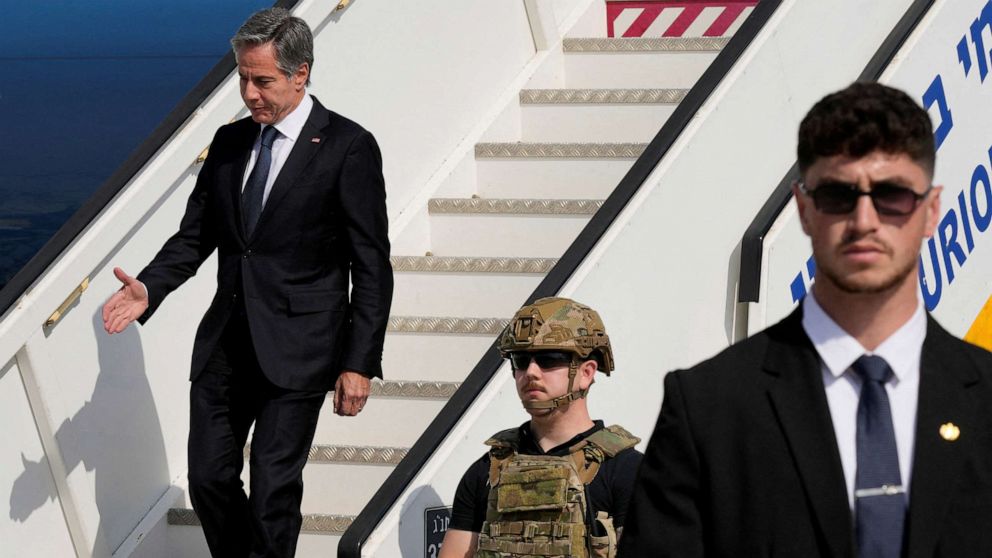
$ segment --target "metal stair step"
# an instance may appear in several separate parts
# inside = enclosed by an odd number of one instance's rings
[[[519,98],[521,105],[616,104],[677,104],[683,100],[689,89],[683,88],[668,88],[596,89],[592,88],[578,89],[556,88],[558,89],[524,89],[520,91]]]
[[[475,198],[435,198],[428,201],[428,212],[433,215],[464,214],[534,215],[593,215],[603,205],[603,200],[585,199],[542,199],[486,198],[473,197]]]
[[[376,464],[395,465],[405,456],[409,449],[405,447],[384,447],[347,445],[313,444],[308,455],[308,463],[325,464]],[[246,446],[244,454],[246,460],[250,454],[250,446]]]
[[[633,164],[633,158],[514,158],[476,157],[475,162],[475,193],[484,198],[570,198],[606,199]]]
[[[557,262],[557,258],[497,257],[453,257],[431,256],[392,256],[391,261],[394,272],[431,273],[538,274],[547,273]]]
[[[345,515],[315,514],[303,514],[303,522],[301,532],[313,534],[341,535],[351,524],[356,516]],[[199,526],[200,522],[194,510],[187,508],[171,508],[168,513],[168,524],[175,526]]]
[[[525,89],[520,92],[520,140],[529,142],[550,141],[589,142],[646,142],[651,140],[674,111],[688,91],[680,88],[654,89]]]
[[[584,52],[612,53],[617,52],[719,52],[729,41],[731,37],[684,37],[650,38],[613,38],[593,37],[591,38],[564,38],[562,46],[565,53]]]
[[[507,323],[507,318],[448,317],[438,316],[392,316],[389,321],[382,364],[385,377],[399,379],[407,378],[420,379],[429,377],[441,381],[460,381],[465,378]]]
[[[353,417],[345,417],[334,414],[332,401],[327,400],[320,411],[313,444],[389,447],[407,447],[413,444],[448,401],[448,397],[408,397],[398,396],[386,398],[370,398],[361,413]]]
[[[311,447],[307,466],[303,473],[306,488],[301,508],[304,516],[298,555],[315,556],[333,556],[340,536],[391,472],[393,468],[408,451],[407,447],[385,447],[330,445],[318,444]],[[195,558],[208,556],[202,531],[179,529],[168,534],[177,549],[181,549],[180,556]],[[171,526],[199,526],[199,521],[189,502],[188,493],[168,512],[167,523]],[[246,466],[241,477],[245,487],[250,487],[251,468]],[[312,551],[303,552],[306,547]],[[250,449],[246,448],[246,458]]]
[[[518,257],[537,257],[562,254],[586,225],[590,217],[603,203],[599,200],[536,199],[504,199],[460,198],[456,199],[435,199],[429,201],[430,223],[430,246],[433,253],[448,256],[468,256],[481,253],[493,256]]]
[[[647,143],[615,142],[489,142],[475,144],[476,193],[485,198],[606,198],[613,190],[638,156],[644,151]]]
[[[184,558],[211,558],[202,530],[198,528],[189,528],[182,525],[177,525],[167,529],[168,549],[166,554],[153,554],[153,556],[172,556]],[[300,534],[297,545],[296,556],[301,558],[328,557],[337,556],[337,549],[342,533],[311,532],[305,531]]]
[[[433,374],[442,380],[463,381],[478,362],[481,356],[488,350],[495,340],[496,335],[445,335],[423,334],[404,334],[395,339],[387,337],[387,351],[383,359],[383,368],[389,376]],[[392,353],[388,348],[391,344],[396,349]]]
[[[682,37],[676,38],[569,38],[563,39],[563,51],[564,85],[569,88],[593,89],[614,88],[637,89],[689,89],[730,39],[726,37]]]
[[[352,460],[348,462],[308,462],[303,471],[303,481],[305,488],[300,510],[304,513],[332,513],[338,516],[346,516],[359,513],[394,469],[396,463]],[[385,457],[382,448],[352,446],[366,451],[355,454],[357,460],[366,455],[373,459]],[[241,478],[246,487],[250,487],[251,467],[245,467]]]
[[[510,316],[521,302],[534,290],[544,276],[558,261],[554,258],[406,256],[393,256],[392,260],[394,272],[394,295],[391,311],[399,315],[424,315],[455,316],[467,313],[486,316]]]
[[[390,316],[387,327],[387,332],[400,333],[462,334],[494,336],[500,333],[510,320],[503,318],[446,317],[439,316]]]
[[[321,409],[312,445],[316,447],[326,446],[327,456],[334,455],[339,459],[351,454],[353,459],[374,458],[385,458],[412,444],[460,386],[460,382],[428,380],[376,380],[372,382],[370,397],[362,412],[354,417],[339,416],[334,413],[333,402],[334,392],[328,392],[327,399]],[[364,465],[378,463],[366,462],[355,462]]]
[[[458,388],[461,382],[453,382],[429,380],[414,381],[402,380],[381,380],[375,379],[372,383],[370,397],[377,398],[393,398],[397,397],[419,399],[448,399]]]
[[[352,445],[316,444],[311,447],[307,464],[303,471],[303,481],[306,488],[301,507],[303,513],[328,514],[338,517],[345,517],[359,513],[378,488],[387,478],[395,466],[409,451],[408,447]],[[241,480],[246,491],[250,493],[251,481],[251,468],[247,462],[250,450],[246,447],[245,452],[246,464],[241,473]],[[174,508],[190,508],[191,504],[188,493],[184,493],[182,498],[173,504]],[[193,518],[186,518],[186,525]]]
[[[475,155],[477,159],[527,159],[531,158],[548,159],[637,159],[648,144],[627,142],[615,143],[565,143],[543,142],[483,142],[475,145]]]
[[[308,464],[303,470],[303,480],[305,488],[301,508],[302,513],[331,513],[341,516],[347,516],[360,513],[379,487],[383,484],[396,466],[392,464],[350,464]]]

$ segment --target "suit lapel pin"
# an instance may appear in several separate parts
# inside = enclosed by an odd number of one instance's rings
[[[314,137],[311,139],[311,143],[316,143],[314,144],[320,143],[321,140],[320,137]]]
[[[960,437],[960,428],[950,421],[941,425],[939,431],[941,437],[948,442],[954,442]]]

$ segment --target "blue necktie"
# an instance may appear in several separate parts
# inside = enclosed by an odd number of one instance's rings
[[[863,380],[857,413],[857,432],[856,436],[857,464],[855,491],[856,534],[859,558],[900,558],[907,505],[905,491],[902,484],[891,412],[885,384],[892,376],[892,370],[882,357],[864,355],[857,360],[852,368]]]
[[[272,152],[272,145],[278,132],[273,126],[266,126],[261,134],[261,143],[255,165],[248,177],[242,196],[242,210],[246,236],[250,237],[262,212],[265,187],[268,177],[271,164]]]

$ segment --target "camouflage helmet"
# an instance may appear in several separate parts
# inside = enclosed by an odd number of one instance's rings
[[[594,359],[598,361],[600,370],[608,375],[614,368],[614,361],[610,342],[603,323],[598,313],[589,307],[567,298],[549,297],[540,299],[518,310],[500,336],[498,343],[500,354],[506,359],[511,352],[561,351],[571,352],[583,359]]]

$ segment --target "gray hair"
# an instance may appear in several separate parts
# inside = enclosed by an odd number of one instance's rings
[[[312,72],[313,65],[313,35],[307,23],[300,18],[292,16],[290,12],[283,8],[274,7],[254,13],[240,28],[230,41],[236,57],[242,48],[261,45],[271,42],[274,46],[277,67],[289,78],[297,71],[302,64],[306,63]],[[310,85],[309,75],[306,85]]]

